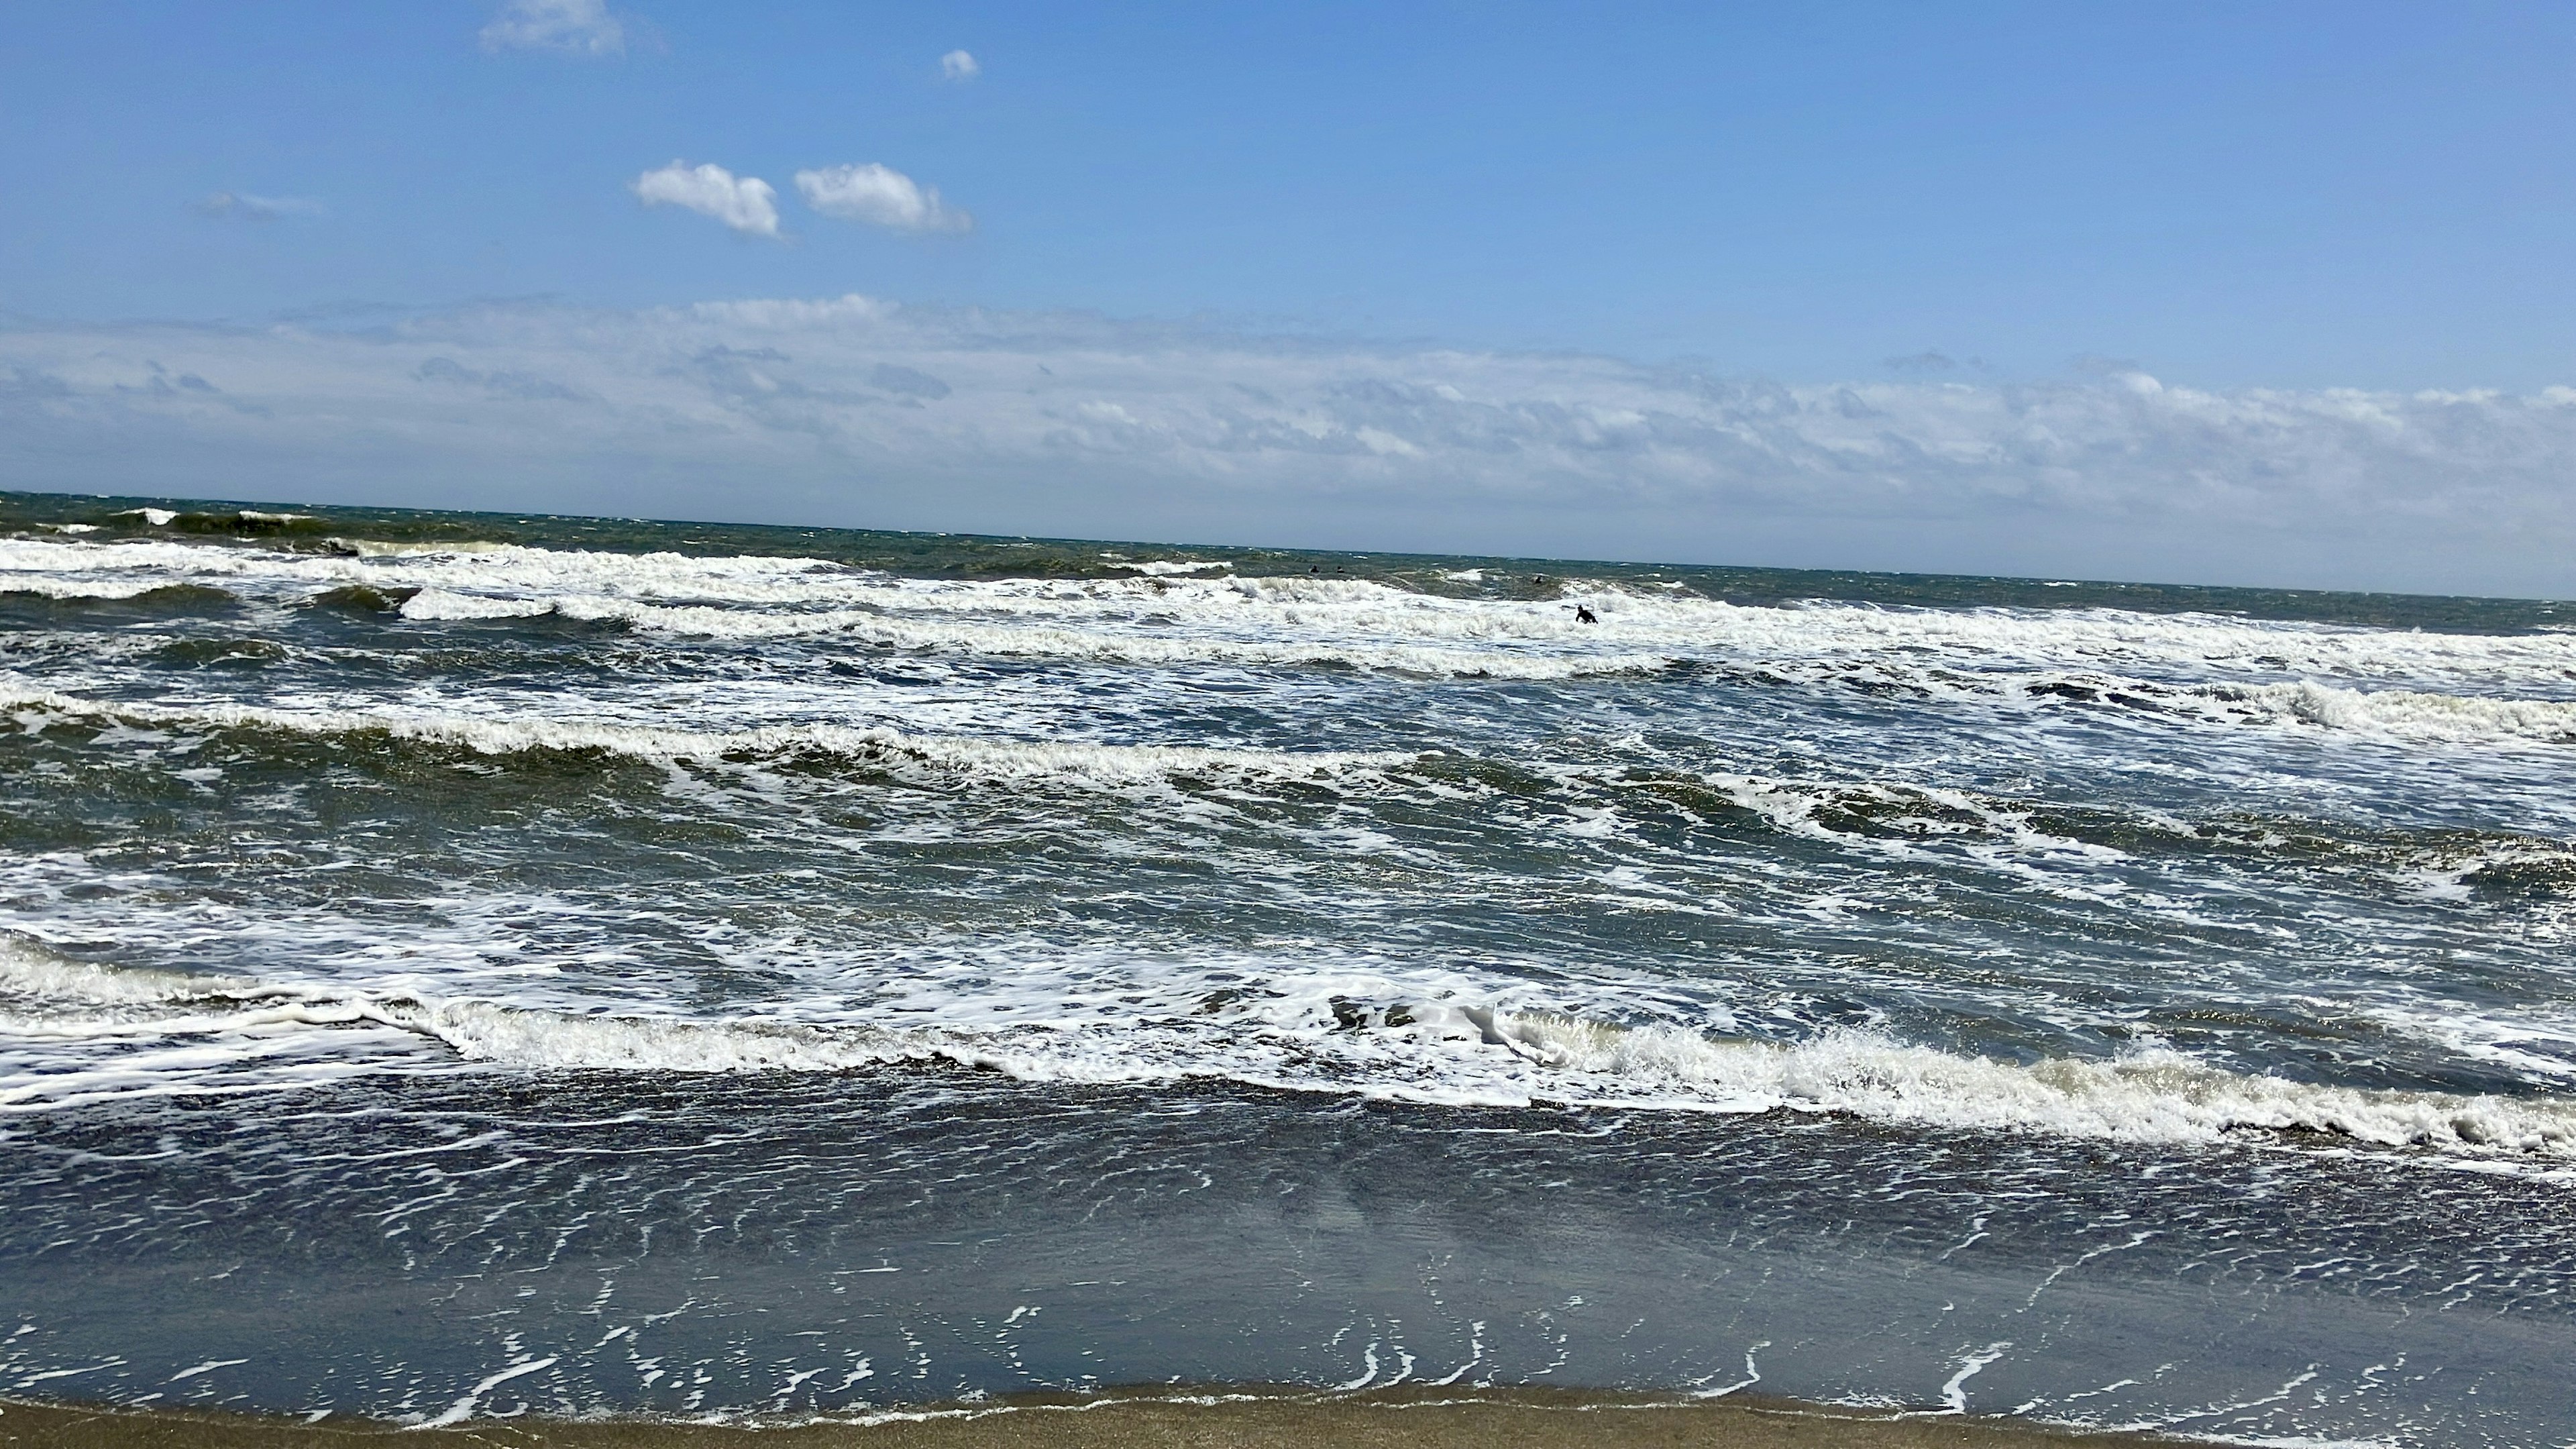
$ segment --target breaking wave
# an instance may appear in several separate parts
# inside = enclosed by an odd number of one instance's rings
[[[0,1109],[33,1110],[108,1097],[227,1089],[216,1070],[233,1059],[272,1059],[280,1032],[369,1032],[436,1046],[431,1061],[337,1053],[342,1070],[418,1069],[469,1063],[509,1069],[677,1073],[840,1072],[938,1060],[1042,1082],[1137,1083],[1220,1076],[1261,1086],[1473,1107],[1520,1107],[1543,1102],[1743,1113],[1816,1112],[1913,1125],[2158,1144],[2214,1143],[2246,1134],[2287,1134],[2475,1157],[2576,1158],[2576,1101],[2349,1088],[2229,1072],[2165,1051],[2112,1060],[2048,1059],[2024,1066],[1835,1030],[1790,1043],[1707,1035],[1675,1024],[1625,1025],[1452,1001],[1369,1008],[1284,994],[1267,1012],[1146,1004],[1127,1025],[1089,1028],[904,1026],[582,1013],[396,990],[382,992],[115,969],[69,960],[29,943],[0,937],[0,1035],[111,1045],[187,1038],[195,1048],[168,1054],[185,1069],[154,1074],[118,1052],[91,1063],[0,1078]],[[229,1083],[231,1091],[297,1086],[291,1079]]]
[[[16,578],[0,573],[0,599],[12,596],[40,598],[64,603],[137,601],[184,606],[222,606],[238,602],[235,595],[226,590],[191,584],[151,580],[69,580],[44,577]]]
[[[327,554],[237,543],[0,539],[0,588],[59,597],[122,598],[175,586],[218,587],[281,606],[368,590],[417,624],[561,617],[716,644],[808,640],[941,654],[1156,666],[1211,664],[1540,680],[1712,668],[1740,680],[2049,709],[2098,706],[2215,722],[2325,728],[2414,740],[2563,742],[2576,738],[2576,634],[2468,635],[2109,609],[1921,608],[1819,600],[1791,605],[1737,605],[1678,588],[1578,579],[1549,581],[1550,597],[1456,596],[1365,578],[1238,575],[1212,564],[1148,560],[1113,578],[914,579],[801,556],[642,554],[481,543],[387,544],[345,540]]]
[[[2417,691],[2362,691],[2309,682],[2256,686],[2208,686],[2196,692],[2203,698],[2279,722],[2419,740],[2473,742],[2514,739],[2556,743],[2576,743],[2576,701],[2470,697]]]
[[[584,622],[616,623],[651,633],[722,640],[839,639],[875,647],[975,656],[1061,659],[1156,666],[1214,663],[1293,667],[1343,667],[1426,675],[1542,680],[1659,671],[1676,663],[1672,655],[1643,653],[1550,654],[1498,648],[1464,650],[1401,642],[1337,639],[1283,641],[962,620],[902,618],[870,610],[763,612],[703,606],[668,606],[594,596],[568,596],[545,600],[491,597],[425,590],[401,606],[404,617],[416,620],[464,620],[553,616]]]
[[[598,751],[656,761],[825,755],[897,772],[910,770],[980,779],[1115,787],[1193,776],[1319,779],[1354,769],[1380,768],[1417,759],[1410,753],[1316,752],[1003,740],[914,735],[887,728],[865,728],[819,723],[712,732],[562,720],[324,709],[290,710],[213,703],[177,706],[89,699],[0,680],[0,710],[44,712],[67,718],[193,729],[266,729],[318,736],[365,735],[446,744],[493,756],[528,751]]]
[[[2522,635],[2466,635],[2273,621],[2209,614],[2148,614],[2113,609],[1923,608],[1826,601],[1789,605],[1737,605],[1686,591],[1583,579],[1553,580],[1551,598],[1454,597],[1368,579],[1200,574],[1216,564],[1124,563],[1147,576],[1081,580],[1018,578],[959,580],[905,578],[801,556],[702,556],[541,548],[470,541],[423,543],[344,542],[345,555],[208,543],[0,539],[0,575],[159,571],[175,576],[262,579],[287,587],[366,583],[479,595],[529,606],[582,597],[743,607],[839,607],[887,612],[1042,616],[1059,623],[1119,623],[1147,617],[1186,626],[1253,623],[1311,626],[1319,632],[1451,643],[1520,642],[1651,649],[1691,646],[1747,657],[1932,655],[2125,665],[2181,666],[2376,679],[2445,671],[2564,684],[2576,677],[2576,636],[2545,631]],[[1598,623],[1577,620],[1573,604],[1590,607]]]
[[[1887,780],[1806,778],[1623,765],[1492,761],[1444,751],[1309,751],[955,736],[819,722],[726,730],[695,730],[593,720],[390,709],[286,709],[207,702],[182,705],[97,699],[34,687],[0,673],[0,712],[39,726],[46,717],[93,726],[192,731],[253,730],[319,739],[374,737],[450,747],[485,756],[593,752],[655,763],[778,763],[819,758],[926,784],[1043,784],[1057,788],[1112,791],[1184,781],[1282,783],[1395,792],[1427,801],[1542,796],[1629,826],[1679,815],[1726,830],[1728,820],[1888,857],[1968,850],[1985,860],[2233,854],[2259,860],[2268,871],[2360,867],[2401,876],[2411,888],[2447,898],[2576,896],[2576,848],[2553,835],[2513,831],[2358,831],[2319,819],[2230,814],[2192,818]]]

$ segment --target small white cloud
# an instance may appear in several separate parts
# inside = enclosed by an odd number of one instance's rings
[[[628,40],[625,20],[609,11],[602,0],[509,0],[479,34],[484,50],[533,49],[592,56],[623,55]]]
[[[283,197],[263,197],[247,193],[217,191],[195,203],[194,208],[199,214],[210,218],[262,222],[277,220],[283,217],[319,215],[323,209],[318,202],[303,198]]]
[[[951,82],[961,82],[973,80],[980,75],[980,65],[970,53],[961,48],[947,53],[941,57],[940,64],[943,77]]]
[[[801,171],[794,176],[795,185],[810,207],[824,214],[899,230],[920,232],[972,230],[973,218],[968,212],[945,205],[936,189],[922,187],[907,176],[879,163]]]
[[[647,205],[677,205],[718,220],[739,233],[775,239],[780,236],[774,188],[757,177],[737,177],[721,166],[706,164],[693,167],[677,160],[664,167],[641,174],[630,186],[639,199]]]

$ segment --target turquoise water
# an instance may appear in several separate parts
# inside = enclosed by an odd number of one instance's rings
[[[2563,1197],[2575,1173],[2576,640],[2557,603],[1259,550],[0,495],[0,918],[0,1281],[26,1326],[0,1350],[0,1389],[435,1418],[528,1408],[790,1415],[1021,1387],[1191,1378],[1563,1382],[1763,1391],[2260,1439],[2545,1445],[2574,1434]]]

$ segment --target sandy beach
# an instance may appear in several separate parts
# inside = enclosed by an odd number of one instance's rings
[[[425,1446],[558,1446],[562,1449],[1052,1449],[1259,1449],[1326,1444],[1374,1449],[1526,1449],[1574,1445],[1621,1449],[1919,1449],[2035,1449],[2048,1445],[2118,1446],[2177,1442],[2122,1434],[2079,1434],[1984,1417],[1877,1415],[1746,1397],[1694,1400],[1557,1391],[1427,1389],[1328,1396],[1277,1390],[1206,1390],[1083,1398],[1053,1395],[893,1412],[869,1421],[750,1427],[633,1421],[476,1420],[436,1430],[352,1420],[316,1422],[190,1410],[136,1411],[21,1402],[0,1403],[0,1445],[29,1449],[317,1449],[381,1438]]]

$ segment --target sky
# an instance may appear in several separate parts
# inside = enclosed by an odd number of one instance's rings
[[[2576,590],[2576,4],[905,5],[493,0],[401,6],[30,3],[12,8],[0,64],[0,486],[1278,544],[2534,594]]]

